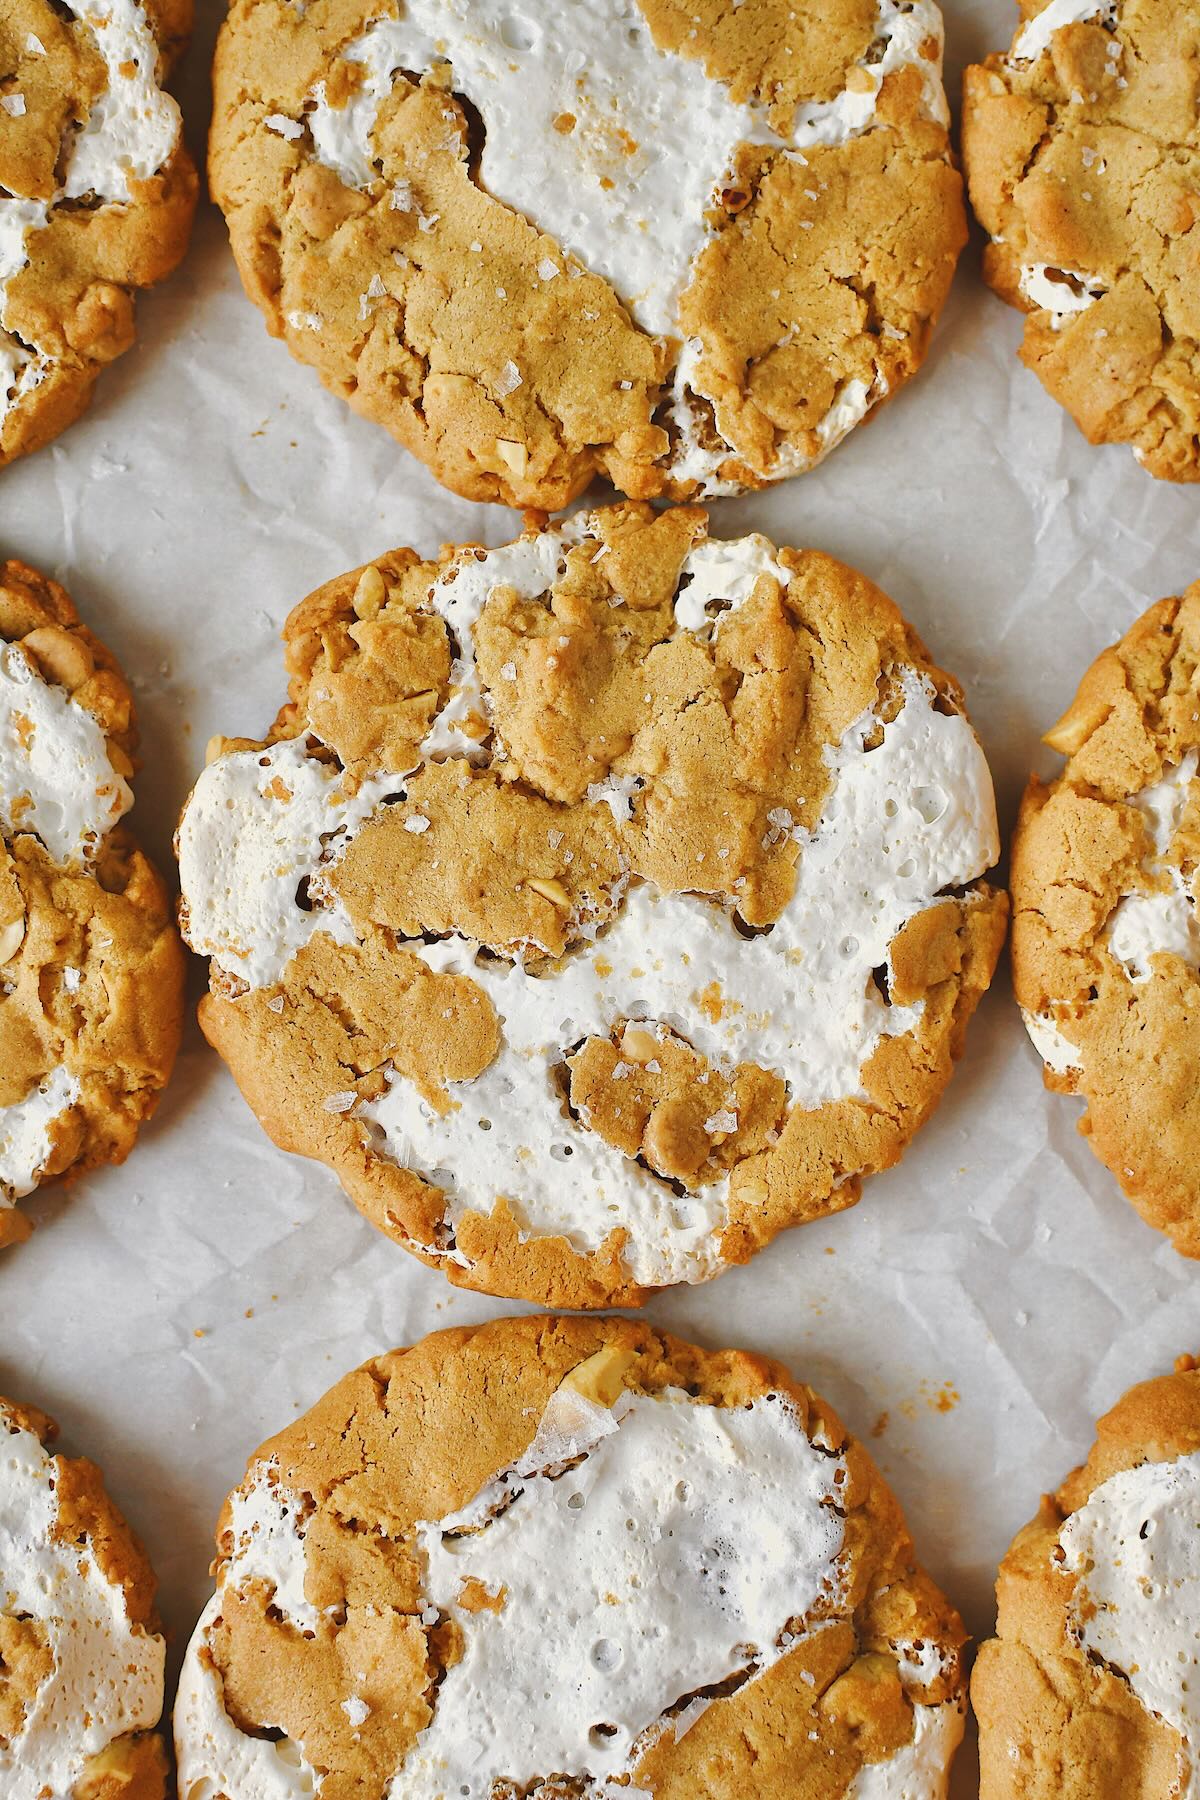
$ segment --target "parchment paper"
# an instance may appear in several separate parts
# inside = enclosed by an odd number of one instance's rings
[[[1095,1418],[1126,1386],[1200,1347],[1200,1274],[1141,1223],[1075,1131],[1078,1104],[1045,1093],[1002,967],[945,1101],[898,1169],[869,1183],[858,1209],[785,1236],[749,1266],[653,1303],[652,1319],[701,1343],[743,1345],[778,1355],[825,1394],[870,1443],[903,1502],[923,1556],[980,1636],[991,1628],[994,1568],[1012,1533],[1088,1448]],[[519,1310],[455,1290],[374,1232],[323,1169],[274,1150],[193,1024],[171,1088],[128,1163],[26,1203],[38,1227],[31,1242],[0,1257],[0,1390],[55,1412],[71,1449],[92,1455],[153,1553],[175,1661],[207,1593],[212,1524],[249,1451],[363,1358],[442,1326]],[[0,474],[0,547],[59,577],[134,678],[145,750],[134,823],[167,868],[174,823],[211,732],[261,734],[284,694],[278,630],[290,606],[318,583],[392,545],[511,538],[517,517],[455,500],[377,429],[357,420],[271,340],[240,290],[219,216],[205,206],[183,270],[140,306],[140,345],[102,379],[95,409],[50,449]],[[893,596],[965,688],[997,780],[1006,835],[1029,767],[1055,767],[1037,740],[1069,700],[1084,666],[1151,601],[1200,575],[1200,491],[1154,483],[1122,448],[1091,449],[1015,358],[1021,322],[984,289],[971,245],[924,373],[818,470],[758,497],[715,503],[716,534],[760,528],[782,544],[822,546],[859,566]],[[946,0],[951,94],[963,63],[1009,41],[1016,11],[1002,0]],[[201,148],[218,0],[203,0],[183,91],[192,136]],[[974,1792],[969,1756],[962,1761],[955,1792]]]

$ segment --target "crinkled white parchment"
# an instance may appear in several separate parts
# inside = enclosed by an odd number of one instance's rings
[[[701,1343],[746,1345],[782,1358],[826,1395],[871,1444],[904,1503],[923,1556],[980,1635],[991,1627],[994,1566],[1013,1532],[1088,1448],[1095,1417],[1131,1382],[1200,1347],[1200,1274],[1141,1223],[1074,1130],[1078,1103],[1046,1094],[1002,969],[944,1103],[896,1171],[871,1182],[857,1210],[785,1236],[747,1267],[653,1303],[650,1318]],[[250,1450],[363,1358],[437,1328],[519,1309],[457,1292],[370,1228],[324,1169],[274,1151],[193,1025],[173,1084],[128,1164],[26,1203],[39,1227],[30,1243],[0,1256],[0,1390],[56,1412],[74,1448],[94,1455],[155,1557],[175,1658],[206,1596],[214,1517]],[[272,341],[240,289],[219,218],[205,208],[183,270],[140,305],[140,344],[102,378],[94,411],[48,450],[0,474],[0,548],[61,578],[136,682],[145,752],[134,822],[161,860],[209,734],[260,734],[284,694],[278,630],[289,607],[316,584],[389,546],[514,536],[515,515],[455,500],[376,428],[356,419]],[[1124,448],[1090,449],[1015,356],[1021,321],[981,286],[977,243],[966,253],[926,371],[819,469],[764,495],[714,505],[716,534],[760,529],[782,544],[818,544],[859,566],[896,598],[942,662],[962,679],[997,776],[1006,831],[1030,765],[1055,766],[1036,740],[1069,700],[1086,663],[1150,601],[1200,576],[1200,492],[1153,482]],[[947,0],[951,95],[964,62],[1009,41],[1017,10],[1002,0]],[[220,7],[204,0],[184,98],[194,142],[204,126],[206,60]],[[958,1791],[974,1792],[965,1757]]]

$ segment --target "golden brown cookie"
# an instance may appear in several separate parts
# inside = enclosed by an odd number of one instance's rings
[[[535,1317],[444,1332],[364,1365],[254,1455],[219,1519],[216,1594],[202,1616],[185,1660],[174,1720],[181,1792],[218,1800],[287,1800],[319,1789],[323,1800],[380,1800],[399,1791],[441,1800],[640,1794],[658,1800],[834,1800],[938,1797],[963,1727],[962,1622],[919,1565],[898,1505],[867,1454],[825,1404],[779,1365],[742,1352],[705,1352],[629,1321]]]
[[[182,48],[191,24],[192,0],[6,0],[0,11],[0,465],[47,443],[85,410],[99,371],[134,342],[134,293],[173,271],[186,247],[197,194],[196,173],[182,141],[179,107],[159,86]]]
[[[89,1461],[54,1454],[57,1425],[38,1411],[0,1400],[0,1791],[10,1800],[164,1800],[168,1764],[158,1728],[163,1704],[165,1646],[154,1613],[155,1580],[142,1547],[105,1492],[100,1471]]]
[[[1006,903],[980,880],[998,853],[991,780],[953,680],[938,671],[891,602],[859,575],[817,552],[777,551],[763,537],[710,541],[703,511],[619,505],[538,530],[501,549],[447,549],[437,564],[398,550],[323,587],[296,608],[284,629],[291,697],[265,742],[215,740],[178,831],[185,937],[214,962],[200,1021],[274,1141],[328,1163],[372,1222],[463,1285],[562,1306],[637,1303],[651,1287],[703,1279],[749,1255],[782,1228],[853,1204],[864,1173],[892,1164],[939,1098],[1000,948]]]
[[[997,1637],[981,1646],[970,1689],[980,1728],[980,1800],[1194,1800],[1200,1785],[1200,1376],[1191,1357],[1181,1359],[1174,1374],[1134,1386],[1099,1423],[1092,1453],[1017,1536],[999,1568]]]
[[[1200,708],[1200,583],[1182,596],[1157,602],[1090,667],[1071,706],[1044,740],[1068,759],[1061,775],[1048,787],[1032,778],[1023,802],[1012,850],[1014,984],[1032,1038],[1044,1061],[1046,1086],[1087,1100],[1081,1131],[1148,1222],[1166,1233],[1183,1255],[1200,1256],[1200,920],[1196,915],[1195,883],[1200,847]]]
[[[603,0],[573,8],[554,0],[359,0],[234,0],[217,48],[210,174],[245,286],[275,335],[353,407],[384,426],[452,489],[473,499],[558,509],[600,473],[631,498],[707,496],[761,486],[812,466],[919,367],[966,235],[959,176],[950,152],[941,75],[942,19],[933,0],[828,0],[816,11],[775,0]]]
[[[13,1203],[50,1177],[125,1158],[171,1071],[181,1031],[185,963],[165,885],[119,821],[130,805],[136,735],[130,691],[110,652],[83,626],[65,590],[19,562],[0,562],[0,1247],[27,1237],[31,1226]]]
[[[1129,442],[1142,465],[1160,479],[1200,480],[1200,126],[1195,99],[1200,73],[1200,9],[1187,0],[1021,0],[1022,24],[1009,51],[965,71],[963,148],[972,205],[992,241],[985,253],[985,275],[1002,298],[1028,313],[1021,356],[1092,443]]]

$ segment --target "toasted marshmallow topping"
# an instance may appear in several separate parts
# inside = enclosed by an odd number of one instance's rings
[[[386,776],[362,784],[354,794],[348,791],[343,771],[313,757],[303,736],[258,750],[225,754],[204,770],[188,802],[177,835],[185,937],[195,952],[213,956],[226,973],[254,987],[277,982],[297,951],[320,929],[344,945],[355,941],[355,932],[345,911],[322,886],[323,873],[339,859],[358,830],[400,786],[399,778]]]
[[[61,1066],[47,1076],[22,1101],[0,1108],[0,1207],[9,1206],[35,1189],[52,1152],[52,1128],[79,1100],[81,1091],[78,1079]]]
[[[1143,863],[1144,873],[1157,884],[1160,891],[1125,895],[1114,910],[1109,927],[1108,949],[1135,983],[1148,980],[1156,955],[1177,955],[1193,969],[1200,968],[1200,928],[1192,883],[1178,866],[1165,860],[1182,820],[1197,771],[1198,753],[1191,751],[1158,781],[1129,800],[1143,812],[1154,847]]]
[[[952,1762],[965,1730],[965,1709],[951,1701],[935,1707],[914,1703],[914,1734],[910,1743],[902,1746],[884,1761],[866,1765],[860,1770],[846,1800],[945,1800],[948,1790]]]
[[[0,1742],[0,1786],[7,1800],[43,1800],[74,1795],[90,1761],[127,1733],[153,1729],[162,1711],[165,1643],[130,1621],[123,1589],[104,1575],[90,1540],[60,1539],[56,1460],[0,1406],[0,1612],[30,1621],[49,1649],[54,1665],[26,1704],[24,1722],[7,1744]]]
[[[679,336],[678,304],[710,232],[705,216],[731,181],[738,146],[760,144],[801,160],[807,147],[838,145],[877,127],[877,99],[886,76],[908,66],[920,72],[924,110],[944,126],[949,118],[941,77],[942,19],[933,0],[879,0],[875,42],[849,73],[846,88],[831,100],[800,104],[784,134],[775,131],[761,102],[735,103],[725,83],[708,78],[700,61],[657,48],[636,0],[602,0],[566,12],[555,0],[526,0],[517,14],[507,0],[405,0],[400,18],[380,18],[342,53],[362,73],[349,98],[331,102],[324,80],[318,83],[300,120],[268,119],[268,128],[292,136],[309,126],[315,155],[349,187],[368,188],[379,179],[372,136],[379,112],[401,70],[417,74],[449,62],[455,88],[471,99],[485,127],[478,179],[484,189],[553,237],[571,260],[608,279],[640,327],[654,335]],[[666,398],[678,435],[671,475],[701,482],[705,495],[737,490],[716,475],[732,446],[710,448],[699,440],[696,399],[711,403],[694,372],[699,345],[685,346]],[[886,392],[886,383],[853,381],[817,428],[818,451],[781,455],[773,479],[813,466]],[[549,258],[542,279],[570,273]]]
[[[1084,1506],[1068,1517],[1059,1536],[1066,1570],[1077,1577],[1068,1612],[1068,1630],[1086,1653],[1125,1679],[1144,1708],[1179,1733],[1185,1743],[1177,1792],[1183,1800],[1198,1800],[1200,1785],[1200,1454],[1192,1453],[1171,1462],[1149,1462],[1117,1474],[1095,1488]]]
[[[720,1234],[728,1215],[728,1183],[714,1178],[682,1196],[565,1111],[555,1079],[568,1054],[586,1037],[606,1037],[625,1021],[642,1022],[663,1041],[674,1034],[726,1072],[750,1061],[786,1077],[792,1105],[811,1107],[864,1094],[863,1068],[883,1039],[917,1029],[923,1008],[888,1005],[874,980],[902,926],[942,896],[979,878],[999,855],[994,797],[983,753],[966,719],[943,711],[923,675],[897,670],[904,705],[891,722],[866,711],[825,754],[831,785],[817,827],[805,832],[781,809],[780,829],[801,843],[794,895],[770,932],[745,941],[725,906],[697,894],[664,894],[648,883],[608,894],[603,918],[574,920],[575,945],[548,974],[533,975],[521,963],[483,959],[480,945],[461,937],[403,946],[436,973],[467,975],[486,991],[502,1023],[502,1046],[487,1070],[450,1088],[451,1108],[441,1114],[401,1075],[356,1114],[373,1128],[378,1152],[442,1185],[452,1228],[467,1211],[488,1214],[504,1194],[522,1232],[564,1236],[578,1251],[596,1251],[619,1226],[626,1230],[629,1273],[644,1286],[705,1278],[720,1266]],[[349,809],[336,772],[306,761],[302,741],[223,756],[206,769],[183,816],[179,843],[186,937],[252,986],[281,979],[294,952],[318,929],[349,943],[354,932],[343,909],[322,899],[319,875],[398,777],[366,782]],[[474,664],[472,630],[492,590],[504,583],[530,599],[547,591],[578,523],[493,552],[464,552],[433,585],[431,603],[453,629],[459,649],[455,686],[424,741],[423,753],[487,755],[488,708]],[[676,601],[677,628],[710,638],[763,580],[789,578],[765,539],[695,545],[685,562]],[[621,818],[637,799],[632,780],[626,791],[596,795]],[[701,1009],[698,994],[715,983],[722,1007]],[[305,913],[296,902],[297,883],[307,875],[307,900],[319,909]],[[331,1098],[331,1110],[352,1110],[353,1092]],[[714,1110],[713,1132],[727,1128]]]
[[[1048,1012],[1035,1014],[1022,1007],[1022,1018],[1031,1041],[1044,1062],[1054,1073],[1065,1074],[1080,1066],[1079,1053],[1075,1046],[1063,1033],[1053,1015]]]
[[[50,202],[0,194],[0,420],[53,370],[53,354],[6,331],[6,285],[28,263],[27,233],[46,227],[61,201],[93,197],[100,203],[123,203],[133,197],[130,183],[151,178],[167,163],[181,139],[181,116],[176,101],[157,87],[158,48],[140,0],[64,0],[73,16],[90,31],[105,68],[106,84],[87,119],[66,142],[63,186]]]
[[[1044,262],[1022,266],[1020,277],[1020,291],[1033,306],[1047,310],[1051,315],[1051,328],[1058,330],[1075,317],[1089,308],[1106,293],[1107,285],[1103,280],[1069,269],[1057,268]]]
[[[56,862],[67,864],[90,861],[103,837],[132,806],[132,794],[125,780],[113,769],[103,731],[94,717],[57,684],[44,680],[19,645],[0,642],[0,832],[7,837],[26,832],[38,836]]]
[[[736,1411],[695,1404],[681,1394],[621,1397],[612,1411],[565,1388],[551,1398],[530,1451],[456,1514],[417,1526],[428,1599],[463,1632],[463,1653],[441,1682],[432,1720],[398,1774],[395,1793],[443,1793],[487,1800],[493,1781],[507,1779],[519,1787],[555,1771],[598,1783],[628,1771],[674,1707],[696,1691],[739,1674],[755,1674],[779,1659],[819,1605],[837,1605],[844,1526],[837,1510],[840,1461],[811,1444],[786,1400],[773,1396]],[[504,1598],[499,1610],[470,1610],[461,1603],[465,1586]],[[584,1459],[556,1480],[564,1460]]]
[[[1018,35],[1010,52],[1011,60],[1024,63],[1034,61],[1050,47],[1053,34],[1068,24],[1093,21],[1110,26],[1116,21],[1119,0],[1049,0],[1049,4],[1033,17]]]

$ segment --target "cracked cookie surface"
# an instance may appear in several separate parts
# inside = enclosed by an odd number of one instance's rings
[[[493,550],[447,549],[437,564],[398,550],[317,590],[284,626],[291,699],[264,743],[216,740],[178,832],[184,936],[213,962],[200,1022],[275,1142],[326,1162],[370,1220],[460,1284],[562,1306],[636,1302],[652,1287],[704,1279],[751,1254],[781,1229],[853,1204],[864,1174],[891,1165],[938,1100],[999,950],[1006,903],[980,879],[998,853],[991,779],[953,681],[936,669],[891,602],[861,576],[817,552],[777,551],[763,537],[711,541],[703,511],[604,507]]]
[[[380,1800],[397,1791],[447,1800],[594,1794],[797,1800],[940,1799],[963,1725],[962,1622],[920,1567],[898,1506],[866,1453],[826,1405],[778,1365],[744,1353],[700,1351],[631,1321],[537,1318],[448,1331],[364,1365],[254,1455],[218,1522],[217,1588],[186,1654],[174,1722],[181,1791],[223,1800],[288,1800],[319,1788],[323,1800]]]
[[[0,1246],[23,1240],[31,1227],[14,1203],[46,1180],[125,1157],[170,1074],[182,1026],[184,957],[165,884],[120,822],[130,805],[136,735],[130,691],[112,656],[82,624],[65,590],[18,562],[0,562]]]
[[[154,1615],[155,1580],[141,1546],[109,1498],[95,1464],[54,1453],[57,1426],[41,1412],[0,1399],[0,1784],[8,1800],[165,1800],[167,1759],[158,1728],[163,1704],[165,1646]]]
[[[981,1800],[1192,1800],[1200,1793],[1200,1712],[1197,1705],[1197,1604],[1200,1593],[1200,1374],[1187,1356],[1172,1374],[1133,1387],[1099,1423],[1093,1450],[1015,1539],[1000,1567],[997,1636],[979,1649],[970,1696],[980,1727]]]
[[[0,466],[47,443],[84,412],[101,369],[134,341],[134,293],[165,278],[184,255],[196,200],[198,178],[182,140],[179,108],[159,84],[182,49],[191,23],[191,0],[7,0],[0,21],[0,287]]]
[[[1200,122],[1195,98],[1200,75],[1200,10],[1193,0],[1051,0],[1042,8],[1029,0],[1011,49],[965,72],[963,149],[972,206],[993,241],[985,252],[985,275],[1000,296],[1028,313],[1020,356],[1093,443],[1128,442],[1142,465],[1158,478],[1200,481]]]
[[[1012,850],[1013,984],[1050,1087],[1087,1100],[1081,1130],[1143,1216],[1185,1255],[1200,1256],[1200,936],[1195,887],[1200,843],[1200,712],[1200,583],[1181,596],[1156,603],[1090,667],[1069,710],[1044,740],[1068,759],[1062,774],[1048,787],[1033,778],[1023,801]]]
[[[216,52],[210,174],[245,286],[276,335],[330,387],[425,461],[444,484],[473,499],[558,509],[599,473],[632,498],[693,498],[754,488],[810,467],[919,367],[966,235],[959,176],[950,154],[941,73],[942,18],[930,0],[838,0],[815,13],[773,1],[606,0],[566,11],[553,0],[408,0],[403,9],[369,0],[234,0]]]

